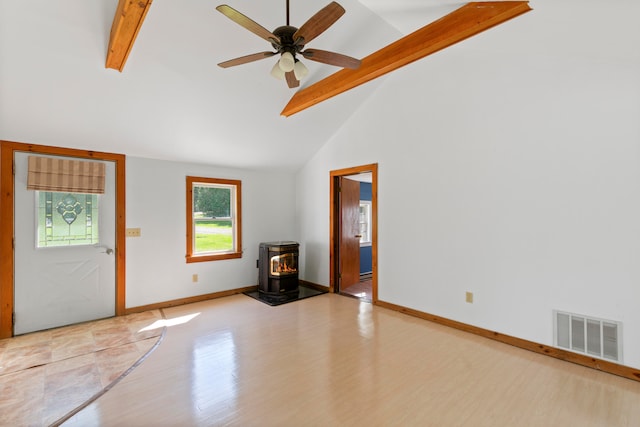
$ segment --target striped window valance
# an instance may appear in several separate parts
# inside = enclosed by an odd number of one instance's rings
[[[93,194],[103,194],[105,187],[105,164],[100,162],[84,161],[56,158],[33,156],[29,156],[28,161],[28,166],[27,189],[34,190],[60,192],[88,193]]]

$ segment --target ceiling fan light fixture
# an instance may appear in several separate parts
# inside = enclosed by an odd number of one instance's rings
[[[281,57],[278,63],[281,70],[286,73],[294,70],[295,60],[294,56],[289,52],[286,52],[282,53]]]
[[[300,61],[296,59],[293,70],[296,78],[301,81],[308,73],[308,68]]]
[[[279,61],[274,64],[270,74],[275,78],[279,80],[284,80],[285,78],[285,73],[286,72],[281,69],[280,63]]]
[[[344,8],[334,1],[319,11],[305,22],[299,28],[289,25],[289,0],[286,0],[286,25],[279,26],[272,32],[263,27],[248,17],[227,5],[220,5],[216,9],[228,18],[271,44],[274,50],[255,53],[219,63],[219,67],[226,68],[256,61],[276,55],[280,55],[279,60],[272,69],[270,73],[274,78],[285,80],[289,88],[299,87],[301,81],[309,72],[306,66],[295,56],[300,55],[308,60],[345,68],[358,68],[361,61],[338,53],[316,49],[303,50],[308,43],[320,35],[337,21],[345,12]]]

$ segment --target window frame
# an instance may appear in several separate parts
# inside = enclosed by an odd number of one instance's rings
[[[365,221],[360,221],[360,214],[358,219],[359,225],[359,231],[361,235],[360,242],[360,247],[372,246],[372,235],[371,231],[372,225],[372,201],[368,200],[360,200],[359,204],[359,208],[366,207]],[[361,228],[363,223],[365,224],[367,229],[366,234],[367,239],[365,241]]]
[[[186,181],[186,263],[213,261],[240,258],[242,257],[242,223],[241,182],[240,180],[187,176]],[[195,232],[194,226],[195,226],[193,206],[193,189],[196,184],[231,186],[235,188],[235,206],[231,206],[231,216],[234,227],[234,247],[232,251],[226,252],[215,253],[195,254],[194,240]]]

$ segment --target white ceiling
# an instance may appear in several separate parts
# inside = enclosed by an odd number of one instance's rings
[[[462,6],[468,2],[463,1],[443,0],[400,0],[396,1],[390,0],[360,0],[361,3],[385,20],[403,34],[408,34],[420,28],[428,23],[432,22]]]
[[[256,1],[244,0],[154,0],[123,72],[104,68],[109,32],[118,0],[0,0],[0,139],[113,152],[134,156],[257,169],[283,168],[293,171],[305,163],[342,125],[385,78],[364,85],[288,118],[280,117],[281,111],[295,91],[268,74],[277,57],[226,69],[216,67],[218,62],[270,49],[266,42],[233,22],[214,9],[224,1],[270,30],[285,23],[285,0]],[[347,11],[343,17],[308,46],[358,57],[365,56],[462,5],[448,0],[339,0]],[[299,26],[330,0],[291,0],[291,25]],[[310,72],[302,87],[317,81],[338,69],[306,60]]]

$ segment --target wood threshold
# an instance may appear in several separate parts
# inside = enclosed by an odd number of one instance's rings
[[[357,69],[343,69],[296,93],[282,111],[280,115],[289,116],[390,72],[477,34],[531,10],[527,1],[508,1],[506,2],[472,2],[433,22],[362,59],[361,66]]]
[[[383,301],[375,301],[375,305],[392,310],[467,332],[537,353],[597,370],[629,379],[640,382],[640,370],[638,369],[608,361],[591,357],[519,338],[452,320],[417,310],[394,304]]]

